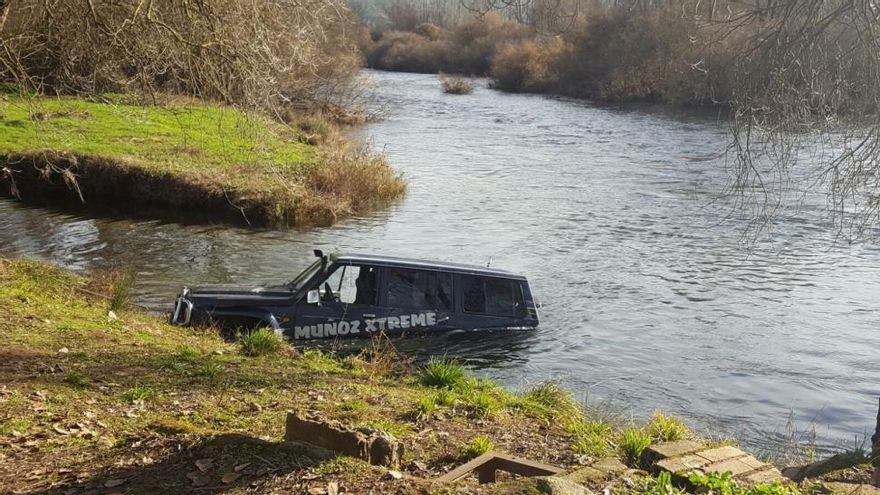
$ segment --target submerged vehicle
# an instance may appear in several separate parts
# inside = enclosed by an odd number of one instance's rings
[[[245,330],[267,326],[286,337],[294,340],[364,336],[381,332],[393,334],[458,330],[504,329],[534,327],[538,325],[537,309],[526,277],[509,272],[487,267],[370,255],[325,255],[321,250],[314,250],[318,259],[291,282],[283,286],[242,290],[184,288],[177,299],[170,321],[178,325],[216,325],[228,330]]]

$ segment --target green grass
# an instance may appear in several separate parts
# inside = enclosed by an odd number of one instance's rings
[[[545,417],[565,419],[569,421],[576,421],[583,413],[580,405],[571,393],[555,382],[546,382],[527,389],[522,395],[522,402],[517,405],[525,411],[529,411],[538,416]]]
[[[44,149],[63,150],[136,161],[151,170],[166,172],[199,172],[209,168],[231,170],[242,167],[254,170],[274,166],[282,167],[283,171],[302,173],[309,164],[311,146],[299,143],[293,131],[260,115],[244,113],[233,108],[183,100],[178,103],[164,106],[140,105],[117,98],[115,102],[99,102],[76,98],[22,97],[6,95],[0,102],[0,153]]]
[[[644,450],[651,445],[652,439],[648,432],[643,428],[633,425],[629,425],[622,431],[619,444],[625,462],[629,465],[634,467],[638,467],[641,461],[641,457]]]
[[[467,372],[458,360],[442,357],[432,357],[426,365],[419,370],[417,377],[419,383],[426,386],[440,388],[452,388],[463,385],[468,377]]]
[[[130,292],[135,283],[135,274],[131,272],[124,272],[117,277],[112,283],[109,304],[109,311],[119,312],[124,309],[128,303],[130,296]]]
[[[572,445],[572,449],[576,455],[585,455],[598,458],[607,457],[613,454],[613,449],[609,441],[613,433],[613,427],[608,423],[599,419],[595,419],[589,420],[581,418],[568,424],[568,430],[573,434],[574,438]]]
[[[475,437],[462,447],[461,454],[462,458],[467,460],[472,459],[491,451],[494,447],[494,443],[486,436],[481,435]]]
[[[64,378],[64,382],[69,384],[75,387],[83,388],[87,388],[91,386],[91,381],[89,377],[78,371],[73,370],[66,373]]]
[[[244,356],[255,357],[273,354],[278,352],[284,343],[280,336],[271,328],[263,328],[242,334],[238,338],[238,342],[240,351]]]
[[[656,411],[646,426],[646,431],[654,441],[662,442],[682,440],[687,438],[691,434],[684,422],[677,418],[667,415],[660,411]]]
[[[154,398],[158,395],[155,390],[149,387],[139,385],[135,385],[123,393],[123,398],[127,401],[147,401]]]

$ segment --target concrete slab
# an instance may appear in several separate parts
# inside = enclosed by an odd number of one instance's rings
[[[753,468],[739,459],[728,459],[705,466],[703,469],[706,472],[724,473],[729,471],[735,477],[753,471]]]
[[[669,471],[674,474],[684,474],[695,469],[700,469],[710,464],[710,461],[698,455],[686,455],[678,457],[664,459],[656,463],[655,466],[661,470]]]
[[[611,474],[619,474],[628,470],[628,467],[616,458],[610,457],[601,459],[591,464],[592,468],[607,472]]]
[[[747,473],[738,479],[738,480],[750,485],[762,483],[770,483],[774,481],[780,481],[784,479],[783,475],[777,468],[769,466],[763,469]]]
[[[746,456],[747,454],[739,449],[731,446],[724,446],[697,452],[698,455],[714,463],[723,461],[729,459]]]
[[[657,460],[680,456],[693,453],[705,448],[705,446],[699,442],[688,440],[668,442],[652,445],[645,450],[651,457]]]

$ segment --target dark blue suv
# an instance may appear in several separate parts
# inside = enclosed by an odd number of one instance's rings
[[[292,340],[367,336],[373,333],[400,334],[418,332],[536,327],[538,323],[537,309],[526,278],[507,271],[477,266],[368,255],[325,255],[316,249],[317,260],[288,285],[246,291],[184,288],[176,302],[170,322],[181,325],[216,325],[229,330],[246,330],[259,327],[270,327]]]

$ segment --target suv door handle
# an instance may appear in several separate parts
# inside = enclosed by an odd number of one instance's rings
[[[368,318],[375,318],[376,315],[374,314],[366,314],[366,313],[361,316]]]

